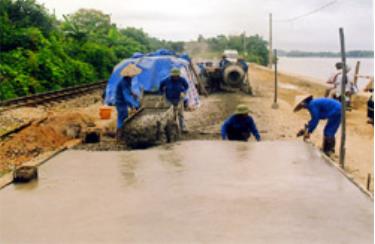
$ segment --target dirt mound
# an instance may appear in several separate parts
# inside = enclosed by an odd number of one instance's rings
[[[44,119],[38,120],[28,127],[4,141],[0,143],[0,174],[6,172],[14,165],[20,165],[24,162],[28,161],[42,153],[55,150],[63,145],[73,137],[67,132],[72,126],[84,129],[88,126],[92,126],[94,120],[87,115],[83,115],[79,113],[69,112],[56,115],[51,115]]]

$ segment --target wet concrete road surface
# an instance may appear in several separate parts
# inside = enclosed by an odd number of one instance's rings
[[[236,143],[216,141],[187,141],[171,146],[165,146],[142,151],[104,152],[66,151],[48,162],[39,169],[39,181],[26,185],[11,185],[0,191],[0,243],[357,243],[373,243],[373,202],[335,169],[324,161],[312,147],[301,142]]]

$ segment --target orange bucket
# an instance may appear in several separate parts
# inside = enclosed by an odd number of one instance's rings
[[[100,107],[99,114],[101,119],[103,120],[107,120],[111,118],[111,116],[112,108],[108,107]]]

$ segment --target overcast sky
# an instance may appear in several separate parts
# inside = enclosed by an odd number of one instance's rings
[[[199,34],[209,37],[221,34],[239,34],[245,31],[249,35],[258,34],[268,40],[268,13],[272,12],[274,20],[274,47],[287,50],[330,51],[339,51],[338,27],[344,27],[346,38],[347,50],[360,49],[373,50],[374,40],[373,7],[372,0],[340,0],[316,13],[292,22],[275,22],[279,20],[289,19],[309,12],[333,1],[333,0],[193,0],[103,0],[37,0],[51,10],[55,10],[56,15],[60,17],[64,14],[70,14],[81,8],[95,8],[111,15],[113,21],[120,27],[132,26],[143,29],[152,36],[169,40],[195,40]]]

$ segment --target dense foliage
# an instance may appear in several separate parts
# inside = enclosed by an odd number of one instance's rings
[[[215,37],[205,39],[201,34],[198,38],[198,42],[204,42],[208,43],[208,45],[211,51],[222,53],[225,49],[234,49],[238,51],[247,61],[252,62],[258,63],[264,65],[268,65],[268,55],[267,42],[263,38],[258,35],[250,36],[244,34],[239,35],[233,35],[227,36],[223,35],[219,35]]]
[[[135,52],[148,52],[160,48],[167,48],[177,51],[183,51],[183,42],[169,42],[150,37],[141,29],[131,28],[121,29],[111,22],[110,16],[97,10],[89,9],[82,9],[68,16],[64,16],[64,20],[57,20],[54,15],[49,13],[47,9],[33,0],[0,0],[0,100],[33,94],[108,78],[114,65],[123,59],[128,57]]]

